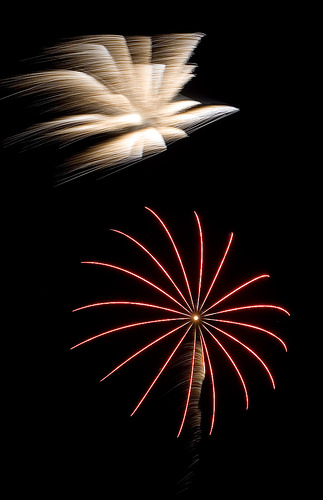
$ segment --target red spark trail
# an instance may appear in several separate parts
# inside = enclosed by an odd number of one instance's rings
[[[203,315],[204,314],[211,309],[223,301],[227,298],[243,288],[254,282],[258,280],[267,277],[271,277],[267,274],[263,274],[265,275],[260,275],[244,283],[238,287],[234,289],[226,295],[210,306],[210,307],[203,311]]]
[[[250,352],[252,355],[256,357],[263,366],[267,372],[271,381],[273,387],[275,390],[275,383],[272,375],[269,369],[262,359],[251,349],[246,345],[240,341],[235,337],[221,329],[220,329],[209,323],[206,322],[204,323],[216,330],[238,343]]]
[[[229,241],[223,257],[217,270],[214,277],[209,289],[200,307],[202,308],[206,301],[213,287],[219,273],[225,260],[227,254],[229,250],[233,237],[233,232],[232,234],[231,232]]]
[[[282,307],[271,304],[250,304],[218,310],[218,305],[241,290],[263,278],[268,278],[268,274],[258,275],[234,288],[204,310],[203,308],[223,267],[233,240],[233,232],[230,237],[221,260],[217,268],[203,301],[203,280],[205,280],[204,261],[204,246],[202,226],[198,214],[194,211],[199,237],[198,284],[191,288],[179,251],[170,232],[160,217],[151,208],[145,207],[154,216],[162,227],[171,243],[179,264],[185,281],[184,290],[180,289],[160,261],[141,243],[131,236],[118,230],[111,230],[126,237],[141,249],[158,267],[176,290],[175,297],[146,278],[127,269],[112,264],[92,261],[85,261],[81,263],[103,266],[124,273],[145,283],[159,292],[168,299],[177,304],[178,309],[148,302],[143,302],[135,300],[101,301],[79,307],[73,310],[77,311],[106,306],[132,306],[154,310],[162,311],[172,317],[129,323],[111,329],[90,337],[75,345],[71,349],[75,348],[104,336],[117,332],[121,332],[134,328],[177,321],[178,326],[172,328],[167,325],[166,332],[143,346],[115,367],[100,380],[103,381],[144,352],[166,339],[176,334],[182,327],[185,332],[173,349],[131,414],[134,415],[156,383],[187,336],[191,328],[194,327],[194,340],[190,365],[190,373],[184,409],[177,437],[179,437],[188,418],[188,413],[195,408],[195,397],[199,397],[199,393],[195,393],[195,375],[200,392],[202,385],[203,379],[208,371],[211,379],[212,401],[212,413],[210,424],[209,435],[213,431],[215,420],[216,398],[214,372],[209,349],[210,343],[214,341],[223,352],[239,377],[244,392],[247,410],[249,405],[249,398],[246,384],[240,370],[232,357],[219,339],[222,335],[239,345],[253,356],[267,373],[273,387],[275,388],[274,378],[266,363],[257,353],[238,338],[217,326],[222,323],[239,327],[252,329],[267,334],[281,343],[287,352],[287,347],[283,340],[271,331],[254,324],[228,319],[220,319],[221,315],[225,314],[264,309],[275,310],[290,315],[288,311]],[[191,289],[196,297],[196,302],[194,303]],[[197,356],[197,347],[201,349]],[[212,339],[208,340],[207,333]]]
[[[209,313],[209,315],[207,316],[220,314],[224,313],[250,309],[259,308],[270,308],[278,310],[283,312],[290,316],[290,313],[285,309],[279,306],[272,305],[268,304],[255,304],[257,305],[252,305],[237,307],[229,309],[218,311],[213,313]]]
[[[103,306],[112,305],[130,305],[141,306],[151,308],[168,311],[169,312],[173,312],[179,314],[183,314],[183,312],[172,309],[165,307],[159,306],[154,304],[137,302],[127,301],[109,301],[107,302],[101,302],[85,305],[77,308],[72,311],[73,312],[74,312],[90,308]]]
[[[203,238],[201,225],[200,220],[197,213],[194,211],[195,216],[198,224],[200,240],[200,267],[199,276],[198,293],[196,306],[196,310],[200,309],[199,308],[199,305],[201,289],[202,280],[203,266]]]
[[[169,274],[152,253],[148,251],[149,250],[138,241],[129,235],[123,232],[113,229],[110,230],[113,231],[122,235],[126,237],[132,241],[137,245],[152,258],[155,263],[156,263],[166,276],[171,282],[176,289],[177,291],[185,302],[188,307],[190,308],[190,307],[182,292],[181,291],[173,280]]]
[[[195,361],[196,343],[196,326],[194,329],[194,338],[193,349],[191,366],[191,370],[189,384],[188,392],[187,396],[186,403],[182,420],[177,436],[177,438],[179,437],[182,431],[183,427],[186,417],[190,398],[192,386],[194,370]]]
[[[110,372],[104,377],[99,381],[103,381],[123,366],[127,363],[146,350],[150,347],[157,343],[181,328],[189,323],[187,322],[175,328],[148,344],[143,347],[143,348],[136,352],[121,363],[117,366]]]
[[[130,416],[133,416],[144,400],[154,385],[157,381],[159,377],[166,367],[185,338],[187,334],[191,328],[191,324],[185,333],[171,353],[153,381],[150,385],[145,393],[133,411]]]
[[[246,327],[260,331],[264,332],[278,340],[283,346],[286,352],[287,352],[287,347],[283,340],[276,335],[272,332],[268,330],[262,328],[258,326],[246,323],[238,322],[227,320],[222,320],[218,319],[208,318],[210,321],[214,321],[218,322],[225,323],[233,324]]]
[[[215,419],[215,387],[213,371],[211,362],[208,349],[203,335],[200,327],[199,326],[200,335],[202,340],[202,344],[206,353],[207,360],[208,362],[208,366],[211,378],[212,390],[212,416],[209,434],[210,436],[213,430]]]
[[[155,216],[162,226],[163,227],[171,242],[176,254],[181,267],[186,284],[190,297],[193,308],[194,308],[194,304],[192,296],[190,287],[186,273],[180,255],[173,239],[168,229],[165,224],[162,220],[154,211],[147,207],[144,207]]]
[[[201,348],[202,363],[203,367],[203,374],[205,378],[206,370],[205,357],[203,344],[201,340],[200,344]],[[201,333],[200,324],[199,326],[198,324],[200,335]]]
[[[139,275],[138,275],[131,271],[111,264],[93,261],[83,261],[82,264],[86,264],[97,265],[108,267],[125,273],[130,275],[146,283],[159,291],[165,295],[170,299],[176,303],[182,308],[186,311],[188,310],[179,302],[165,291],[159,287],[143,277]]]
[[[156,323],[171,321],[185,320],[187,318],[168,318],[166,319],[160,319],[141,322],[137,322],[135,323],[129,324],[109,330],[89,338],[77,344],[70,348],[71,350],[84,344],[92,341],[106,335],[119,331],[138,326],[141,326]]]
[[[204,324],[204,325],[203,325],[205,329],[217,343],[224,352],[232,364],[236,371],[241,381],[244,390],[246,402],[246,409],[248,409],[249,403],[249,399],[247,390],[246,385],[241,373],[238,368],[234,361],[230,355],[226,350],[224,347],[217,338],[216,338]]]

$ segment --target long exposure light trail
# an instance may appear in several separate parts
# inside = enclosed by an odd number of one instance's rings
[[[64,183],[92,172],[103,171],[105,176],[163,152],[174,142],[186,138],[191,132],[239,111],[236,107],[223,104],[203,104],[196,100],[187,98],[179,92],[192,79],[196,64],[186,64],[195,48],[203,37],[202,33],[172,33],[152,36],[92,35],[65,40],[54,46],[46,48],[40,56],[32,59],[37,63],[32,72],[11,77],[1,82],[10,92],[7,98],[21,103],[28,102],[26,113],[31,106],[39,112],[33,113],[31,126],[19,130],[6,140],[6,145],[21,144],[26,148],[36,148],[48,143],[63,146],[66,156],[58,171],[58,183]]]
[[[191,366],[191,370],[190,375],[189,384],[186,402],[183,416],[177,436],[178,438],[182,431],[182,430],[186,417],[189,403],[191,394],[193,379],[195,362],[196,344],[196,328],[194,328],[194,335],[193,348]]]
[[[119,230],[111,230],[126,237],[142,250],[155,265],[157,270],[167,278],[169,284],[178,295],[181,302],[158,284],[158,276],[152,281],[126,268],[104,262],[84,261],[83,264],[100,266],[123,273],[144,283],[149,287],[154,289],[165,302],[158,304],[134,300],[108,300],[92,303],[75,308],[74,312],[89,311],[101,308],[128,307],[128,311],[134,308],[159,312],[164,312],[167,316],[144,321],[128,322],[123,325],[112,328],[81,341],[70,349],[78,347],[101,338],[108,338],[111,334],[125,333],[137,328],[145,328],[145,332],[150,331],[159,324],[164,331],[157,337],[151,339],[102,377],[100,381],[105,381],[128,363],[133,362],[143,353],[152,349],[157,345],[162,345],[164,353],[166,343],[172,344],[171,340],[183,328],[186,332],[174,343],[171,351],[131,414],[136,413],[176,354],[186,345],[185,363],[190,367],[184,370],[183,377],[186,394],[184,409],[180,419],[177,437],[181,435],[185,427],[199,422],[199,401],[204,379],[207,375],[211,383],[212,403],[210,419],[209,434],[214,430],[216,406],[216,397],[214,363],[218,351],[223,353],[237,375],[244,392],[246,408],[249,408],[249,396],[240,361],[230,353],[230,342],[248,353],[259,362],[259,367],[265,371],[273,388],[275,388],[274,378],[268,366],[255,350],[242,341],[243,331],[247,329],[265,334],[278,342],[287,350],[286,343],[271,330],[248,322],[234,320],[227,316],[232,314],[236,317],[246,311],[267,311],[267,313],[290,313],[284,308],[275,304],[260,303],[241,305],[228,304],[226,309],[221,308],[223,302],[235,299],[248,286],[270,276],[266,274],[258,275],[239,284],[223,295],[219,293],[220,286],[219,277],[223,270],[233,239],[232,233],[214,274],[209,284],[205,283],[210,275],[205,271],[204,244],[202,225],[198,214],[194,212],[198,232],[199,248],[199,257],[197,261],[198,279],[194,281],[191,277],[197,273],[188,273],[178,246],[166,224],[156,212],[146,206],[147,211],[157,220],[166,236],[172,250],[170,254],[179,267],[185,286],[181,288],[157,257],[142,243],[133,237]],[[234,326],[236,333],[229,332],[219,327],[223,325]],[[171,308],[169,302],[177,304],[178,309]],[[176,326],[170,328],[169,323],[176,321]]]
[[[104,377],[99,381],[101,381],[105,380],[107,378],[127,363],[146,350],[153,345],[154,345],[162,340],[172,334],[176,331],[183,327],[183,325],[180,325],[163,335],[159,337],[153,341],[143,347],[143,348],[136,352],[121,363],[117,366],[110,372]]]

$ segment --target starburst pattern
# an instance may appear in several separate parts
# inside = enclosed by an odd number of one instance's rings
[[[110,172],[165,150],[167,144],[186,137],[191,132],[200,127],[237,111],[233,106],[213,105],[202,106],[199,101],[186,98],[178,93],[192,77],[195,65],[186,63],[203,35],[197,33],[152,36],[138,36],[100,35],[78,38],[47,49],[39,59],[43,63],[53,65],[53,69],[35,72],[7,80],[16,97],[29,96],[47,119],[12,137],[8,142],[22,141],[30,146],[37,146],[45,142],[57,141],[63,146],[78,144],[79,152],[73,153],[62,167],[61,180],[72,179],[89,172],[108,168]]]
[[[145,277],[125,268],[113,264],[93,261],[82,262],[86,264],[100,266],[123,273],[144,283],[149,287],[155,289],[165,300],[165,305],[134,301],[110,301],[94,303],[79,307],[75,311],[107,306],[132,306],[163,312],[164,316],[151,320],[129,323],[102,332],[80,342],[72,347],[73,349],[114,333],[159,324],[165,324],[165,332],[141,348],[123,361],[101,379],[103,381],[144,352],[160,343],[168,341],[172,347],[167,358],[151,382],[131,414],[132,415],[137,411],[174,357],[187,344],[189,348],[189,374],[186,391],[186,401],[178,433],[180,435],[186,421],[188,413],[192,414],[195,427],[199,422],[199,410],[197,410],[203,381],[206,373],[209,374],[212,390],[212,415],[210,421],[209,434],[213,430],[215,419],[215,377],[210,346],[211,343],[219,348],[231,365],[239,380],[244,394],[246,409],[250,403],[246,382],[237,361],[230,352],[223,341],[227,339],[238,345],[256,359],[265,372],[271,385],[275,388],[273,375],[264,360],[252,349],[240,340],[241,335],[235,336],[226,329],[232,325],[258,333],[265,334],[281,345],[287,351],[286,343],[273,332],[258,325],[229,319],[227,315],[245,310],[258,310],[267,309],[289,314],[287,310],[279,306],[271,304],[249,304],[236,307],[225,308],[224,302],[248,287],[268,277],[268,274],[258,275],[232,288],[228,293],[214,300],[216,293],[216,282],[226,260],[233,238],[233,233],[231,233],[222,258],[218,265],[208,288],[204,288],[204,282],[211,276],[204,271],[204,256],[202,227],[198,214],[194,212],[199,234],[199,262],[197,292],[194,292],[177,246],[168,228],[161,218],[151,209],[146,207],[158,222],[165,233],[175,255],[183,277],[184,289],[180,288],[160,261],[140,242],[130,235],[118,230],[112,230],[125,237],[137,246],[151,259],[168,281],[173,289],[171,293]]]

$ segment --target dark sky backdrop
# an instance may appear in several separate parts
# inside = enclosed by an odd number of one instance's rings
[[[42,47],[68,36],[100,33],[141,34],[200,31],[206,34],[191,59],[198,64],[195,77],[182,94],[214,100],[241,108],[239,113],[202,129],[169,147],[168,151],[99,181],[93,176],[53,189],[53,173],[61,155],[55,149],[24,153],[5,151],[4,168],[11,174],[4,194],[10,193],[8,210],[12,232],[7,244],[14,259],[12,296],[16,306],[12,316],[15,333],[10,355],[13,387],[11,463],[24,488],[36,498],[46,498],[49,491],[75,498],[85,491],[88,499],[127,498],[130,493],[142,498],[171,498],[174,478],[180,471],[181,446],[175,439],[179,414],[164,385],[133,419],[127,417],[145,387],[145,370],[155,362],[147,356],[143,363],[106,383],[98,384],[103,371],[111,369],[111,348],[108,344],[71,351],[70,346],[101,328],[109,328],[109,316],[95,313],[76,316],[70,310],[93,300],[128,296],[136,291],[131,283],[103,270],[85,269],[80,260],[100,259],[134,267],[137,258],[144,275],[145,266],[129,243],[107,230],[114,227],[142,238],[152,248],[159,243],[156,224],[143,207],[147,204],[167,221],[187,261],[191,262],[196,234],[192,210],[200,214],[210,259],[220,257],[230,231],[235,231],[235,242],[224,276],[234,284],[266,271],[271,275],[271,281],[254,288],[260,297],[285,306],[293,315],[287,320],[278,314],[269,315],[268,324],[287,341],[290,350],[286,355],[278,345],[264,341],[264,359],[268,359],[277,382],[277,390],[271,392],[264,373],[250,366],[251,406],[245,413],[240,389],[233,377],[220,381],[218,391],[219,407],[214,435],[203,442],[196,478],[196,499],[211,491],[215,498],[234,498],[243,494],[253,499],[275,495],[291,498],[310,481],[303,455],[306,438],[304,430],[304,401],[306,363],[300,339],[309,332],[303,330],[299,304],[306,273],[305,242],[310,232],[303,201],[312,171],[294,168],[297,161],[302,161],[302,143],[290,132],[295,123],[294,65],[298,44],[293,14],[262,7],[257,12],[240,9],[187,4],[180,13],[154,3],[146,11],[124,5],[111,8],[107,2],[100,6],[84,3],[66,11],[66,5],[45,5],[42,10],[24,7],[23,13],[10,6],[3,17],[3,67],[5,76],[29,67],[22,59],[39,53]],[[5,113],[8,131],[18,124],[7,106]],[[116,343],[115,350],[125,346]]]

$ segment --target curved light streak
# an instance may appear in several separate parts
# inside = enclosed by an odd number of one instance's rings
[[[225,105],[203,105],[199,101],[187,98],[179,92],[191,80],[196,65],[186,64],[203,35],[199,33],[174,33],[172,34],[151,36],[91,35],[68,40],[46,49],[38,59],[44,69],[6,79],[2,83],[10,93],[7,98],[18,100],[28,99],[38,111],[39,121],[7,139],[7,146],[18,142],[30,148],[50,143],[66,146],[66,158],[58,173],[58,182],[62,183],[92,172],[104,170],[107,175],[152,156],[164,152],[170,144],[186,137],[197,129],[237,112],[237,107]],[[75,145],[70,154],[69,145]]]
[[[189,384],[186,402],[183,416],[177,436],[178,438],[181,433],[183,428],[187,413],[189,403],[191,394],[193,379],[194,369],[195,363],[196,343],[196,328],[194,328],[194,337],[193,348],[191,366],[191,371],[190,375]]]
[[[255,283],[261,279],[269,277],[268,273],[259,275],[241,284],[222,297],[216,297],[217,292],[214,285],[226,259],[233,239],[233,233],[231,233],[223,256],[207,291],[205,295],[202,294],[204,275],[204,247],[202,226],[198,214],[194,212],[199,238],[198,278],[197,283],[190,281],[184,265],[183,259],[171,233],[165,223],[155,211],[146,207],[158,222],[165,233],[176,255],[178,265],[181,270],[185,283],[185,289],[181,290],[157,258],[144,245],[134,238],[118,230],[112,231],[122,234],[136,244],[154,263],[168,279],[169,283],[174,287],[184,301],[184,305],[155,283],[128,269],[111,264],[91,261],[87,261],[82,263],[103,266],[118,271],[145,283],[149,287],[154,288],[166,302],[162,305],[131,300],[119,301],[103,301],[77,307],[74,311],[90,310],[103,306],[135,306],[143,309],[148,308],[153,311],[164,311],[167,317],[125,324],[98,334],[84,340],[73,346],[72,349],[93,341],[110,334],[124,331],[143,326],[150,328],[157,324],[165,325],[169,328],[163,334],[147,343],[127,358],[101,379],[105,380],[129,362],[165,339],[170,340],[181,328],[185,328],[185,333],[176,344],[153,379],[148,388],[132,412],[131,416],[138,410],[161,375],[181,347],[189,332],[193,329],[194,337],[192,344],[184,344],[191,346],[189,376],[184,382],[187,391],[186,396],[186,401],[177,436],[180,436],[185,425],[199,421],[199,409],[196,400],[196,387],[200,392],[205,375],[209,373],[211,381],[212,403],[209,434],[214,430],[216,407],[215,380],[213,367],[217,349],[223,353],[236,373],[243,389],[247,409],[249,405],[249,397],[246,383],[242,371],[237,362],[231,355],[229,347],[223,345],[219,337],[225,336],[228,342],[233,342],[251,354],[261,365],[266,372],[273,388],[275,388],[274,378],[265,361],[250,347],[237,337],[219,327],[219,323],[261,331],[279,342],[287,350],[285,342],[273,332],[261,326],[229,319],[226,315],[238,314],[246,310],[266,310],[270,312],[279,312],[289,315],[288,311],[282,307],[271,304],[251,304],[222,309],[217,306],[250,285]],[[179,306],[179,310],[169,307],[167,301],[175,302]],[[179,322],[174,328],[170,329],[168,323],[174,321]],[[194,386],[194,399],[191,395]],[[239,334],[240,338],[243,332]]]

